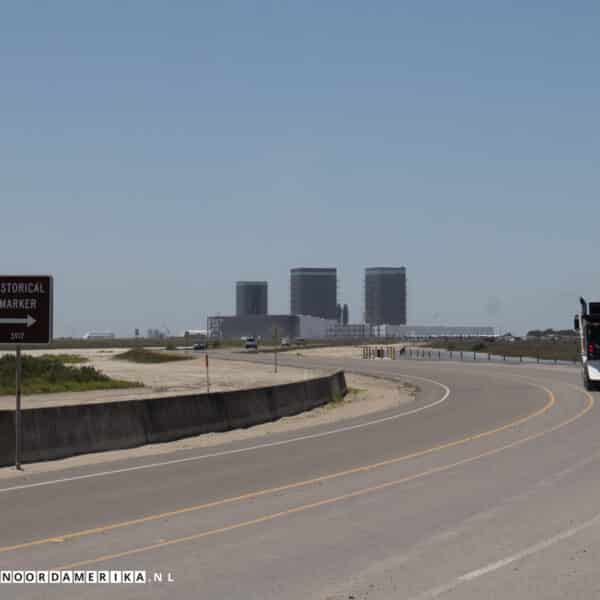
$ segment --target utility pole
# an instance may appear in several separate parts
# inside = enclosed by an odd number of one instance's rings
[[[21,390],[22,368],[21,348],[18,344],[16,347],[16,399],[15,422],[15,466],[17,470],[22,470],[21,463],[22,430],[21,409]]]

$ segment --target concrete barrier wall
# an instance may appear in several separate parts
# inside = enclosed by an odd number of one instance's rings
[[[22,462],[34,462],[62,458],[79,454],[134,447],[150,443],[165,442],[209,432],[220,432],[272,421],[318,407],[346,394],[347,390],[344,372],[340,371],[333,375],[290,384],[237,391],[113,402],[27,409],[22,412],[23,433]],[[14,411],[0,411],[0,467],[14,464],[15,431],[14,426]]]

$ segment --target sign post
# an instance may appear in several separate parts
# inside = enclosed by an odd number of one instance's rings
[[[49,276],[38,276],[18,275],[10,276],[0,275],[0,345],[16,346],[16,382],[15,437],[15,467],[21,471],[22,447],[22,425],[21,402],[22,365],[21,349],[23,345],[46,345],[51,342],[53,331],[53,278]]]
[[[22,445],[21,440],[22,433],[21,416],[21,382],[22,372],[21,351],[21,347],[17,345],[16,350],[16,400],[15,423],[15,466],[17,470],[22,470],[21,463],[21,449]]]
[[[278,373],[278,365],[277,350],[278,350],[277,346],[279,342],[279,332],[277,327],[275,326],[273,331],[274,345],[275,343],[274,352],[274,373]]]
[[[210,389],[209,370],[209,361],[208,354],[205,354],[206,377],[207,389],[207,393],[210,393]]]

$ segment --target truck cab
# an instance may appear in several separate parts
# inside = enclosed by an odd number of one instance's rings
[[[580,298],[581,310],[580,314],[575,316],[574,327],[579,332],[581,357],[584,385],[587,390],[600,389],[600,302],[590,302],[589,304],[582,298]]]

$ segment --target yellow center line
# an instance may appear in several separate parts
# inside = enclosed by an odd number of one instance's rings
[[[240,495],[160,513],[89,529],[55,535],[50,537],[8,546],[0,547],[0,553],[4,553],[54,543],[63,542],[78,538],[104,533],[111,531],[216,507],[321,483],[350,475],[367,472],[458,446],[497,434],[508,429],[513,428],[543,414],[552,408],[556,401],[553,392],[542,386],[535,384],[529,384],[544,390],[549,398],[542,408],[502,426],[447,443],[409,454],[391,458],[378,462],[276,487],[255,491]]]
[[[278,512],[254,519],[237,523],[211,530],[154,544],[106,555],[53,568],[53,570],[71,570],[110,560],[126,557],[187,542],[199,540],[211,536],[271,521],[280,518],[304,512],[309,510],[391,488],[406,483],[477,461],[534,440],[564,427],[580,418],[590,411],[594,405],[594,400],[591,394],[579,389],[587,398],[587,404],[579,413],[553,427],[505,445],[453,463],[434,468],[415,474],[372,486],[363,488],[356,491]]]

